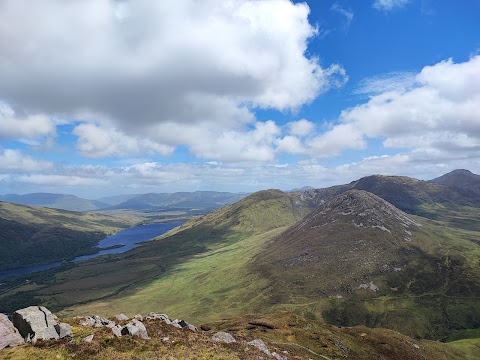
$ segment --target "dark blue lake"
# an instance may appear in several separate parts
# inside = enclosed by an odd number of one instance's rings
[[[103,255],[110,254],[123,253],[136,247],[141,242],[150,240],[182,224],[182,222],[175,221],[177,222],[160,223],[137,226],[123,230],[115,234],[106,237],[105,239],[101,240],[97,246],[100,250],[98,253],[80,256],[79,256],[72,260],[74,262],[90,259]],[[13,276],[23,275],[46,270],[60,266],[63,262],[53,262],[48,264],[25,267],[3,271],[0,271],[0,280]],[[105,249],[114,246],[119,246],[112,249]]]

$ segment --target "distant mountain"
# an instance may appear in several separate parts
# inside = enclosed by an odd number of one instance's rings
[[[0,270],[64,260],[83,254],[92,252],[92,247],[96,245],[100,239],[109,234],[131,225],[125,218],[118,218],[97,214],[90,214],[66,211],[51,208],[26,206],[4,202],[0,202]]]
[[[134,197],[114,206],[109,209],[153,210],[164,209],[216,209],[235,202],[245,197],[245,194],[223,192],[207,191],[199,191],[195,192],[160,193],[150,193]]]
[[[473,193],[480,196],[480,175],[474,174],[468,170],[458,169],[437,178],[431,180],[431,182],[453,188],[459,189],[464,191]]]
[[[23,195],[11,194],[0,196],[0,200],[23,205],[41,206],[72,211],[83,211],[98,210],[110,206],[107,204],[99,201],[83,199],[74,195],[47,193],[32,193]]]
[[[106,197],[103,197],[96,200],[96,201],[107,204],[110,206],[114,206],[120,204],[129,200],[136,197],[140,196],[142,194],[128,194],[124,195],[118,195]]]

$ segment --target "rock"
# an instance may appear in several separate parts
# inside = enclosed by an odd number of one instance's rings
[[[137,313],[134,317],[134,319],[136,319],[140,321],[143,321],[144,319],[142,315],[138,314]]]
[[[112,332],[115,336],[120,337],[122,336],[122,329],[123,327],[119,325],[118,325],[111,327],[111,330]]]
[[[122,328],[121,333],[122,335],[126,335],[137,336],[143,339],[150,339],[147,332],[145,325],[141,322],[136,319],[134,319],[131,321],[126,325]]]
[[[5,314],[0,314],[0,350],[7,347],[10,347],[19,345],[24,344],[24,340],[18,331],[13,324],[8,318]]]
[[[116,315],[115,317],[117,321],[124,321],[129,320],[129,317],[122,313],[123,314]]]
[[[205,324],[204,324],[200,326],[201,330],[206,331],[210,331],[211,329],[211,327],[209,325]]]
[[[55,327],[57,324],[56,318],[49,310],[42,306],[32,306],[15,311],[13,315],[13,324],[24,338],[34,343],[39,340],[59,339],[59,334]]]
[[[216,332],[216,333],[212,335],[211,339],[216,342],[232,343],[237,341],[235,339],[230,333],[227,332]]]
[[[101,317],[96,315],[92,317],[91,316],[87,316],[78,323],[83,326],[106,327],[111,328],[117,325],[112,321]]]
[[[280,360],[287,360],[289,359],[285,356],[283,356],[275,352],[273,352],[272,354],[271,352],[271,357],[272,355],[275,359]]]
[[[63,338],[68,336],[72,337],[73,335],[72,329],[70,325],[66,323],[58,323],[55,327],[56,330],[59,335],[60,338]]]
[[[188,323],[187,322],[183,320],[176,319],[171,323],[177,324],[182,328],[188,327]]]
[[[263,340],[259,339],[255,339],[247,343],[247,345],[253,346],[268,355],[272,355],[271,354]]]
[[[84,343],[89,343],[93,341],[94,335],[93,333],[92,335],[90,335],[86,337],[81,341]]]
[[[191,324],[188,324],[188,329],[194,332],[197,332],[198,331],[197,327]]]
[[[173,322],[169,319],[168,315],[164,314],[160,314],[152,312],[148,314],[147,319],[159,319],[163,321],[169,325],[173,324],[171,323]]]

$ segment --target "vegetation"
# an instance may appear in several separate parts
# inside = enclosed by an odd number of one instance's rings
[[[134,219],[96,214],[88,214],[71,212],[46,208],[33,207],[0,202],[0,270],[5,270],[30,265],[42,264],[54,261],[70,260],[76,256],[91,253],[93,247],[106,235],[133,224]]]

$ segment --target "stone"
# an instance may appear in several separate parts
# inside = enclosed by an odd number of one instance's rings
[[[112,328],[112,327],[116,326],[115,322],[112,321],[101,317],[96,315],[94,316],[87,316],[82,319],[79,323],[79,324],[83,326],[104,327]]]
[[[165,322],[166,324],[171,325],[172,323],[173,322],[169,319],[168,315],[164,314],[160,314],[152,312],[148,314],[147,319],[159,319]]]
[[[68,337],[66,336],[72,337],[73,335],[72,329],[70,325],[66,323],[58,323],[55,327],[56,330],[59,335],[60,338]]]
[[[29,340],[34,343],[39,340],[59,339],[59,334],[54,325],[58,325],[56,319],[48,309],[42,306],[31,306],[26,308],[15,311],[12,318],[14,326],[18,329],[19,332],[24,338]]]
[[[216,332],[216,333],[212,335],[211,339],[216,342],[231,343],[236,342],[235,338],[229,333],[227,332]]]
[[[118,325],[111,327],[111,330],[112,332],[115,336],[120,337],[122,336],[122,329],[123,327],[119,325]]]
[[[81,341],[84,343],[89,343],[93,341],[94,335],[93,333],[92,335],[90,335],[86,337]]]
[[[261,351],[268,355],[272,355],[271,354],[263,340],[259,339],[255,339],[247,343],[247,345],[249,345],[255,347]]]
[[[123,314],[116,315],[115,317],[117,321],[124,321],[129,320],[129,317],[122,313]]]
[[[278,360],[287,360],[289,359],[285,356],[283,356],[275,352],[274,352],[270,354],[272,355],[271,356]]]
[[[134,317],[134,319],[136,319],[140,321],[143,321],[144,319],[142,315],[140,314],[136,314]]]
[[[13,324],[8,318],[5,314],[0,314],[0,350],[7,347],[10,347],[19,345],[24,344],[24,340],[18,331]]]
[[[189,325],[187,326],[189,330],[194,331],[192,332],[196,332],[198,331],[197,327],[191,324],[187,324]]]
[[[122,328],[121,333],[122,335],[126,335],[137,336],[143,339],[151,339],[148,335],[147,330],[144,324],[136,319],[134,319],[131,321],[126,325]]]

